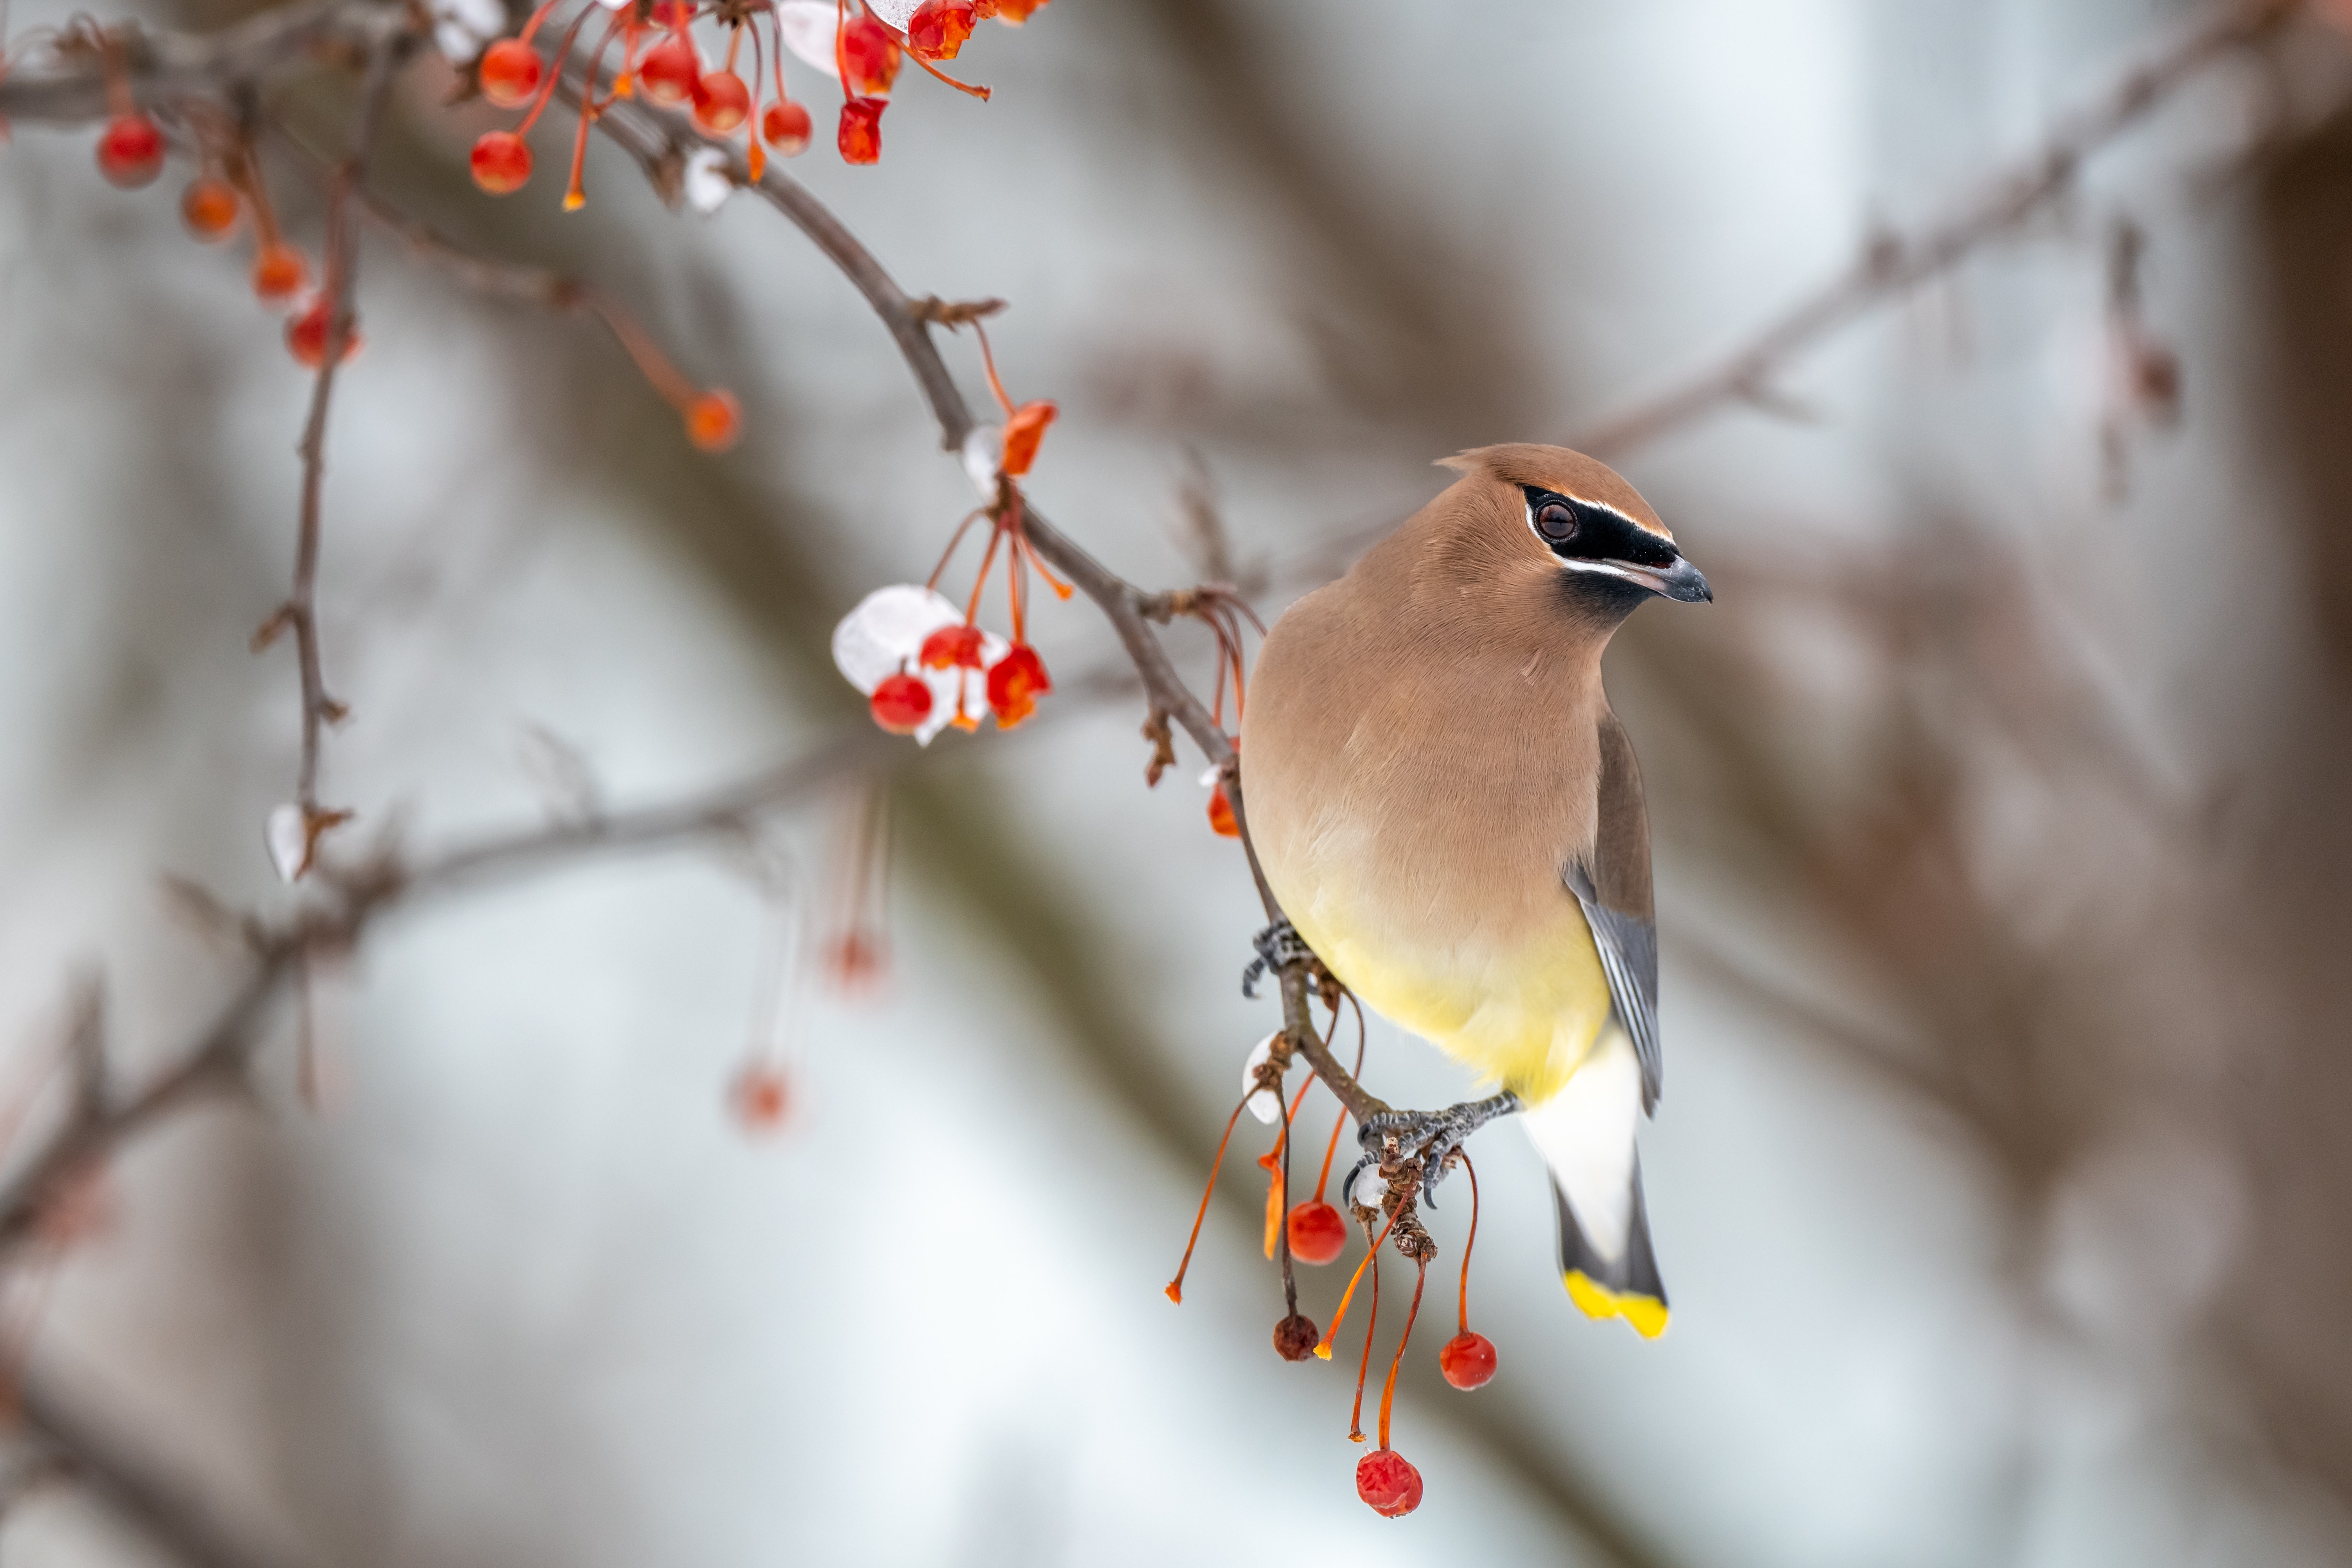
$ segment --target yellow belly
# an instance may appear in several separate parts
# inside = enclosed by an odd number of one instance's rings
[[[1440,945],[1402,929],[1391,911],[1349,907],[1352,900],[1327,892],[1290,913],[1300,933],[1338,976],[1370,1007],[1535,1105],[1557,1094],[1592,1049],[1609,1016],[1612,1004],[1605,973],[1580,910],[1564,894],[1560,917],[1504,948],[1473,939]]]

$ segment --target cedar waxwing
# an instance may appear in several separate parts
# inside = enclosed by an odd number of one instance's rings
[[[1265,873],[1297,935],[1367,1005],[1501,1083],[1496,1099],[1417,1119],[1429,1166],[1481,1120],[1517,1109],[1553,1177],[1562,1279],[1589,1316],[1623,1315],[1645,1337],[1664,1331],[1668,1309],[1648,1235],[1634,1132],[1660,1094],[1655,942],[1645,805],[1633,752],[1602,690],[1601,656],[1615,628],[1647,597],[1709,602],[1710,588],[1635,489],[1600,461],[1555,447],[1507,444],[1444,460],[1463,476],[1338,580],[1294,604],[1268,636],[1251,683],[1239,753],[1249,828]]]

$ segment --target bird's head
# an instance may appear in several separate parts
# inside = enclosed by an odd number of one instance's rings
[[[1712,591],[1701,572],[1683,556],[1670,531],[1633,488],[1602,462],[1562,447],[1518,443],[1473,449],[1441,461],[1465,476],[1448,494],[1459,503],[1451,510],[1454,524],[1467,532],[1475,552],[1515,572],[1536,571],[1557,582],[1571,601],[1605,617],[1619,617],[1652,595],[1682,602],[1712,602]]]

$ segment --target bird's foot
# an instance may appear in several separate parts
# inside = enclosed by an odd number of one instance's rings
[[[1365,1169],[1396,1161],[1418,1159],[1422,1171],[1420,1194],[1434,1208],[1433,1192],[1446,1172],[1448,1159],[1473,1131],[1490,1121],[1523,1109],[1517,1095],[1507,1090],[1482,1100],[1465,1102],[1438,1110],[1400,1110],[1377,1113],[1361,1123],[1358,1138],[1364,1153],[1343,1184],[1343,1199],[1351,1199],[1355,1180]]]
[[[1278,919],[1256,934],[1252,942],[1257,955],[1244,970],[1241,988],[1245,998],[1255,1000],[1257,981],[1270,972],[1277,974],[1292,963],[1304,961],[1311,964],[1318,963],[1316,956],[1286,916]]]

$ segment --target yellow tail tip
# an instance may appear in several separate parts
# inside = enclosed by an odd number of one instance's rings
[[[1570,1299],[1588,1317],[1598,1321],[1621,1316],[1644,1339],[1657,1339],[1668,1326],[1670,1312],[1665,1303],[1651,1296],[1631,1292],[1620,1293],[1594,1281],[1580,1271],[1570,1270],[1562,1277]]]

